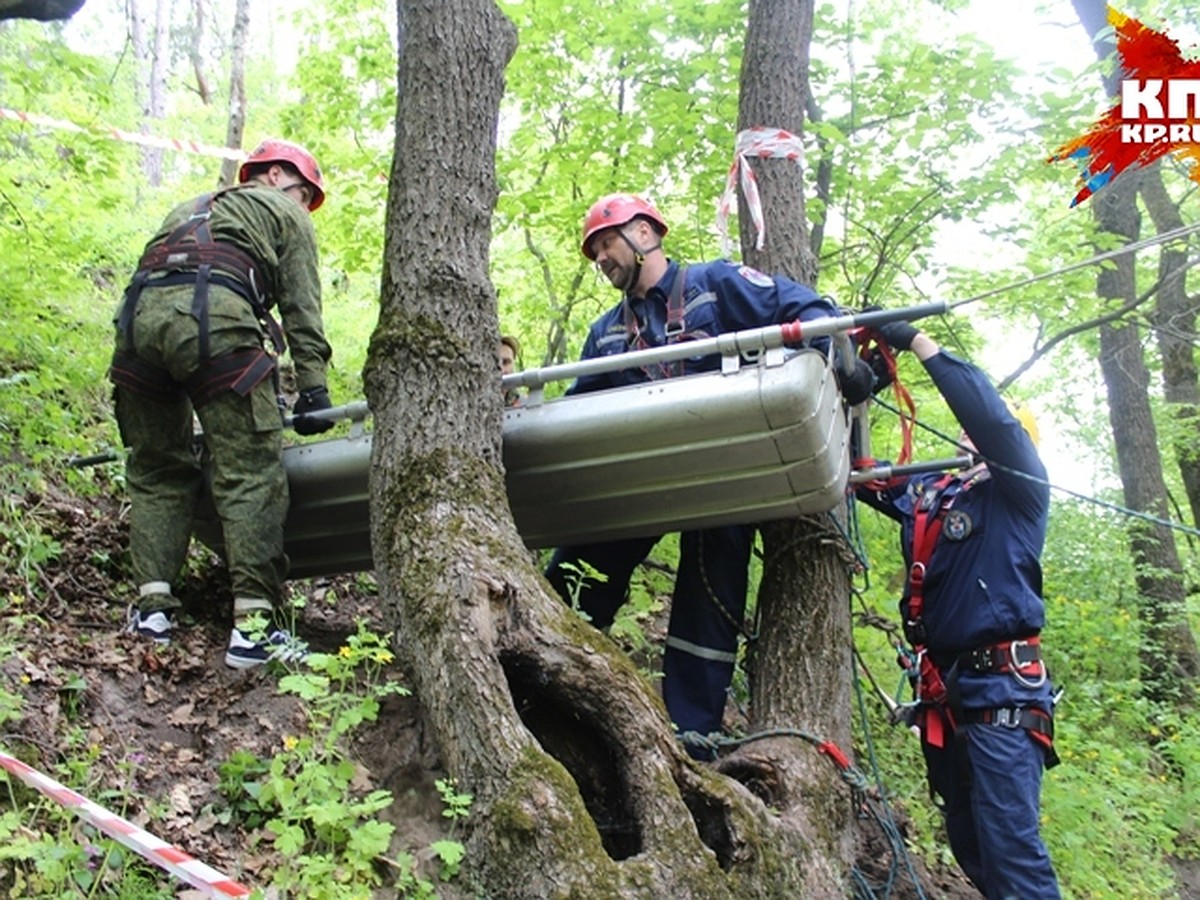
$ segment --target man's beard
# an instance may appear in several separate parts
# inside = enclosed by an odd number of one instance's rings
[[[615,263],[604,269],[604,273],[612,285],[618,289],[624,291],[629,290],[634,286],[630,283],[633,271],[630,267],[617,263]]]

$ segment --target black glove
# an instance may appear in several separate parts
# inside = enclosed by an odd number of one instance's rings
[[[885,358],[878,348],[873,347],[866,362],[874,374],[874,384],[871,391],[872,394],[877,394],[893,383],[894,377]]]
[[[913,340],[920,331],[907,321],[894,321],[875,327],[878,332],[894,350],[900,351],[910,349]]]
[[[853,373],[847,374],[840,367],[836,368],[839,386],[845,402],[850,405],[857,405],[871,396],[875,380],[875,374],[869,364],[859,357],[855,357]]]
[[[330,419],[315,419],[305,414],[331,409],[332,404],[327,387],[319,386],[301,391],[293,407],[293,428],[300,435],[312,435],[325,432],[333,427],[335,422]]]

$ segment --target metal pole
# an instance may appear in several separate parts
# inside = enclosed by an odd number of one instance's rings
[[[895,321],[906,321],[946,313],[950,306],[945,300],[915,306],[827,317],[806,321],[798,321],[722,334],[712,338],[683,342],[655,348],[633,351],[561,365],[524,370],[502,377],[502,387],[507,390],[521,387],[537,389],[550,382],[570,379],[707,355],[749,355],[786,346],[796,346],[806,339],[835,335],[859,327],[871,327]]]
[[[302,416],[321,421],[340,421],[344,420],[363,421],[371,414],[367,401],[356,401],[341,406],[333,407],[329,409],[302,414]],[[290,428],[294,427],[295,416],[286,414],[283,418],[284,426]]]
[[[894,477],[905,477],[910,475],[967,468],[976,461],[970,454],[957,457],[895,466],[885,465],[863,470],[855,470],[850,473],[849,481],[853,484],[860,484],[879,479],[884,480]]]

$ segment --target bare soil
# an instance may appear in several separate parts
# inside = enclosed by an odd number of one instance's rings
[[[125,579],[125,508],[111,497],[81,499],[50,488],[44,495],[8,499],[61,545],[58,556],[30,573],[0,572],[0,616],[8,620],[0,633],[21,635],[15,647],[0,646],[0,685],[24,698],[23,715],[0,735],[0,746],[52,776],[65,761],[92,757],[83,793],[214,868],[250,885],[266,884],[278,862],[265,835],[228,820],[227,802],[218,789],[218,767],[237,749],[267,760],[303,729],[303,711],[295,697],[278,693],[276,676],[264,670],[234,671],[222,664],[231,620],[228,585],[218,559],[197,548],[179,594],[186,608],[169,648],[121,632],[131,591]],[[358,729],[349,748],[364,790],[387,789],[395,801],[380,817],[396,826],[393,855],[406,850],[425,861],[424,877],[434,878],[428,844],[448,835],[435,782],[445,775],[414,697],[390,697],[377,720]],[[327,651],[339,647],[360,618],[381,634],[384,630],[368,575],[291,582],[306,599],[295,630],[314,647]],[[864,826],[859,869],[874,886],[891,885],[883,896],[904,900],[921,897],[974,898],[979,896],[955,869],[930,873],[914,859],[918,889],[905,867],[893,867],[893,845],[879,827]],[[901,817],[897,824],[902,839],[906,826]],[[458,893],[446,886],[443,898]]]

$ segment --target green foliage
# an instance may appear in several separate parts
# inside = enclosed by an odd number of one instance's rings
[[[736,105],[736,78],[744,20],[740,1],[681,0],[645,5],[634,14],[621,2],[606,0],[557,12],[521,2],[501,5],[519,28],[519,48],[507,71],[508,88],[501,114],[501,147],[496,165],[501,191],[496,213],[496,248],[492,264],[505,330],[518,335],[529,349],[545,344],[546,326],[562,330],[567,346],[552,349],[555,362],[577,354],[583,324],[614,301],[607,281],[589,275],[590,266],[577,250],[584,211],[603,194],[628,190],[652,197],[672,225],[672,254],[696,259],[711,241],[712,214],[732,152]]]
[[[354,729],[377,718],[381,699],[408,691],[382,675],[392,659],[388,638],[371,632],[360,621],[356,632],[336,654],[311,654],[303,667],[282,676],[278,685],[282,692],[294,694],[303,701],[307,724],[302,734],[286,737],[283,750],[267,761],[238,750],[219,766],[219,789],[227,804],[215,813],[221,822],[237,822],[250,829],[265,828],[283,861],[273,876],[273,886],[286,892],[304,888],[305,896],[335,898],[364,896],[367,889],[382,883],[378,861],[389,861],[396,874],[391,886],[400,896],[433,897],[431,884],[419,877],[411,855],[403,853],[398,861],[386,858],[395,828],[375,816],[393,803],[389,791],[361,787],[361,772],[347,754],[347,741]],[[461,843],[447,838],[430,846],[441,863],[440,878],[448,881],[456,876],[466,851]],[[450,780],[436,784],[446,805],[445,816],[455,823],[468,816],[472,796],[458,792]]]
[[[586,621],[590,621],[592,617],[580,606],[580,599],[584,590],[590,584],[598,584],[607,582],[608,578],[607,574],[597,569],[585,560],[580,560],[578,565],[568,562],[561,563],[560,567],[564,574],[564,579],[568,593],[568,600],[571,607],[578,615]]]
[[[1098,237],[1091,216],[1067,209],[1071,176],[1044,156],[1090,123],[1105,104],[1094,69],[1023,71],[953,24],[969,3],[818,4],[811,80],[821,120],[807,123],[805,166],[812,184],[820,162],[832,164],[829,196],[808,199],[808,219],[825,227],[819,287],[849,306],[871,298],[891,307],[937,294],[962,299],[1064,267],[1113,242]],[[66,458],[117,445],[106,381],[113,309],[146,236],[171,205],[216,183],[217,164],[209,158],[168,153],[161,187],[146,185],[137,148],[107,139],[106,125],[136,131],[142,120],[136,85],[145,78],[118,28],[64,40],[63,30],[21,23],[0,26],[0,89],[6,106],[78,123],[81,132],[0,120],[0,273],[6,320],[0,335],[0,564],[28,581],[62,553],[39,500],[51,475],[82,493],[121,488],[98,471],[64,472]],[[585,5],[505,0],[520,37],[501,117],[492,271],[504,328],[522,338],[527,366],[576,356],[586,323],[618,297],[577,252],[581,216],[596,196],[618,189],[650,194],[669,218],[669,254],[692,261],[717,255],[713,211],[733,155],[744,8],[743,0],[674,0],[634,7],[611,0]],[[1064,764],[1045,778],[1045,830],[1063,885],[1075,896],[1128,895],[1131,869],[1146,897],[1170,894],[1163,854],[1196,855],[1200,735],[1194,711],[1155,708],[1141,697],[1139,657],[1144,641],[1121,517],[1056,500],[1046,552],[1047,650],[1055,680],[1067,689],[1058,724]],[[322,0],[281,21],[252,24],[247,142],[275,132],[309,144],[322,160],[330,198],[317,216],[335,403],[361,396],[361,368],[376,315],[395,97],[395,5],[384,1]],[[352,895],[374,882],[389,836],[374,814],[388,798],[356,787],[344,742],[394,687],[376,681],[387,643],[360,633],[343,654],[324,655],[280,681],[310,712],[307,728],[270,761],[235,753],[219,767],[223,822],[270,829],[287,862],[278,887],[311,882]],[[16,879],[11,894],[92,891],[151,897],[150,881],[116,847],[93,854],[72,838],[70,822],[12,785],[0,815],[0,849]],[[1003,346],[1003,366],[1067,328],[1078,328],[1106,310],[1095,296],[1095,271],[1085,270],[1000,295],[928,328],[942,343],[971,358]],[[1109,427],[1094,360],[1095,329],[1081,331],[1022,376],[1018,386],[1106,460]],[[905,696],[883,623],[893,623],[902,570],[892,525],[868,513],[859,525],[871,570],[857,635],[860,652],[888,695]],[[866,720],[887,787],[915,818],[913,845],[928,859],[947,857],[934,812],[926,800],[918,745],[874,707]],[[175,46],[168,119],[147,123],[155,132],[220,144],[229,102],[220,84],[210,106],[192,94],[188,55]],[[642,569],[610,633],[633,651],[649,652],[644,627],[669,592],[669,574]],[[956,429],[918,364],[904,358],[901,371],[919,401],[918,457],[947,456]],[[409,853],[391,860],[395,890],[407,896],[434,896]],[[899,445],[895,413],[874,408],[874,454],[894,458]],[[227,5],[216,11],[209,74],[227,72]],[[1196,18],[1191,10],[1137,2],[1128,11],[1165,26]],[[1157,403],[1162,444],[1185,438],[1191,425]],[[461,864],[461,844],[451,838],[432,847],[448,878]],[[452,828],[471,804],[448,782],[443,794]],[[21,715],[20,696],[0,689],[0,725]],[[1137,272],[1141,290],[1156,280],[1157,254],[1142,253]],[[83,749],[64,772],[72,784],[86,786],[88,755]],[[67,672],[60,703],[82,698],[83,681]],[[1170,169],[1168,189],[1178,201],[1188,183]],[[113,5],[89,0],[85,12],[118,16]],[[1196,576],[1195,553],[1183,547],[1189,586]],[[675,546],[666,540],[656,553],[669,563]]]
[[[21,810],[0,812],[0,868],[6,873],[0,881],[8,896],[35,897],[108,897],[126,900],[166,900],[174,895],[173,891],[157,884],[156,871],[117,843],[102,837],[91,825],[81,828],[85,843],[78,843],[70,833],[76,822],[72,816],[47,802],[38,802]]]
[[[157,869],[68,810],[5,772],[0,772],[0,892],[13,897],[99,896],[135,900],[172,897],[174,892],[160,885]],[[97,796],[111,808],[118,808],[130,799],[126,791],[98,791],[94,766],[100,749],[88,743],[85,735],[73,734],[73,755],[64,760],[53,774],[56,780],[87,795]],[[0,688],[0,727],[20,717],[22,699]],[[6,618],[0,642],[0,662],[13,653],[10,629],[20,626],[20,616]],[[81,677],[67,678],[65,685],[68,695],[80,689]]]
[[[472,794],[459,792],[453,779],[439,779],[434,783],[445,807],[442,815],[452,823],[452,829],[468,817],[474,798]],[[456,840],[445,839],[431,843],[431,848],[441,862],[440,878],[444,881],[449,881],[457,875],[462,861],[465,857],[466,851],[464,845]]]

